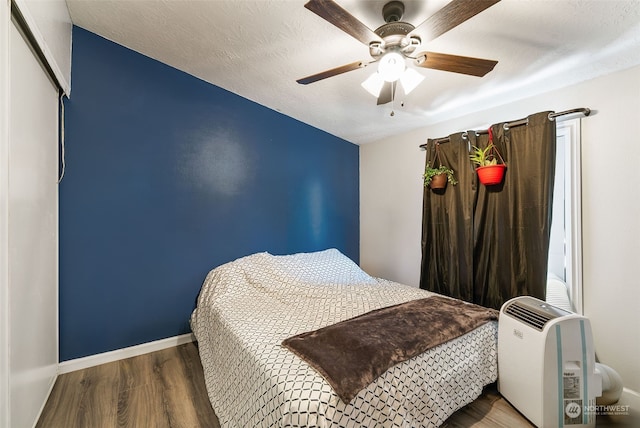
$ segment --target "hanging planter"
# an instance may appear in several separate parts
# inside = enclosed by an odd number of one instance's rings
[[[501,183],[504,176],[504,172],[507,167],[503,164],[498,164],[494,165],[490,165],[476,168],[480,182],[487,186],[491,185],[495,185]]]
[[[453,170],[445,165],[442,164],[440,158],[439,143],[436,143],[436,154],[432,162],[428,161],[423,175],[425,187],[429,186],[430,188],[435,190],[440,189],[444,189],[449,181],[452,185],[456,185],[458,182],[455,178]]]
[[[470,160],[477,166],[476,169],[480,182],[486,186],[496,185],[501,183],[503,179],[506,167],[506,165],[502,157],[493,142],[492,128],[489,128],[489,144],[484,148],[473,146],[470,155]]]
[[[433,176],[430,183],[429,184],[430,188],[435,189],[442,189],[446,187],[447,182],[448,178],[445,171],[442,173]]]

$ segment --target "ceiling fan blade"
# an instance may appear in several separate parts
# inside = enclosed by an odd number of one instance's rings
[[[362,61],[358,61],[352,63],[341,66],[312,75],[296,80],[300,84],[306,85],[308,84],[344,73],[364,67],[369,64]]]
[[[468,57],[431,52],[423,52],[416,55],[416,65],[420,67],[433,69],[482,77],[491,71],[498,62],[497,61]]]
[[[380,37],[356,18],[332,0],[311,0],[303,6],[313,12],[322,18],[363,43],[368,46],[371,41],[381,41]]]
[[[383,86],[378,97],[377,105],[385,104],[393,101],[397,82],[385,82]]]
[[[421,37],[422,43],[426,43],[436,38],[490,7],[501,0],[453,0],[446,5],[413,30],[412,33],[418,33]]]

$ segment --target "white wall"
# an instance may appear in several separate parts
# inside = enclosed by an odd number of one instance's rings
[[[419,284],[421,254],[422,174],[426,154],[417,147],[429,138],[443,137],[455,132],[483,127],[488,124],[522,118],[532,113],[547,110],[561,111],[579,107],[590,107],[594,113],[582,121],[582,127],[584,302],[584,314],[590,318],[599,360],[619,371],[627,388],[640,392],[640,286],[636,267],[640,261],[640,143],[637,130],[640,119],[640,66],[569,87],[447,121],[360,147],[361,223],[361,266],[369,273],[415,286]],[[606,168],[613,181],[608,183],[593,171]]]

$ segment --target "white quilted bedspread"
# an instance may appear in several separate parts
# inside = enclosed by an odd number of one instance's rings
[[[302,360],[280,345],[285,338],[359,315],[374,309],[429,296],[430,292],[369,276],[339,251],[332,249],[326,251],[279,256],[263,253],[254,254],[223,265],[211,271],[205,280],[191,322],[199,347],[208,394],[222,427],[439,427],[449,415],[480,396],[483,387],[497,379],[497,322],[488,323],[471,332],[391,368],[356,396],[348,405],[342,402],[322,376]]]

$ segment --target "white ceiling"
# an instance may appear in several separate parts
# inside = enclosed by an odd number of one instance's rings
[[[496,68],[483,78],[419,68],[426,79],[409,95],[399,95],[394,104],[376,106],[376,100],[359,85],[375,70],[374,65],[307,85],[296,84],[297,79],[355,61],[370,59],[368,47],[304,8],[305,0],[66,0],[73,23],[94,33],[284,114],[357,144],[363,144],[464,114],[494,106],[640,64],[640,0],[503,0],[419,49],[458,55],[498,60]],[[373,30],[384,23],[381,13],[385,0],[336,0],[339,4]],[[405,1],[406,10],[403,19],[417,26],[449,1],[445,0]]]

